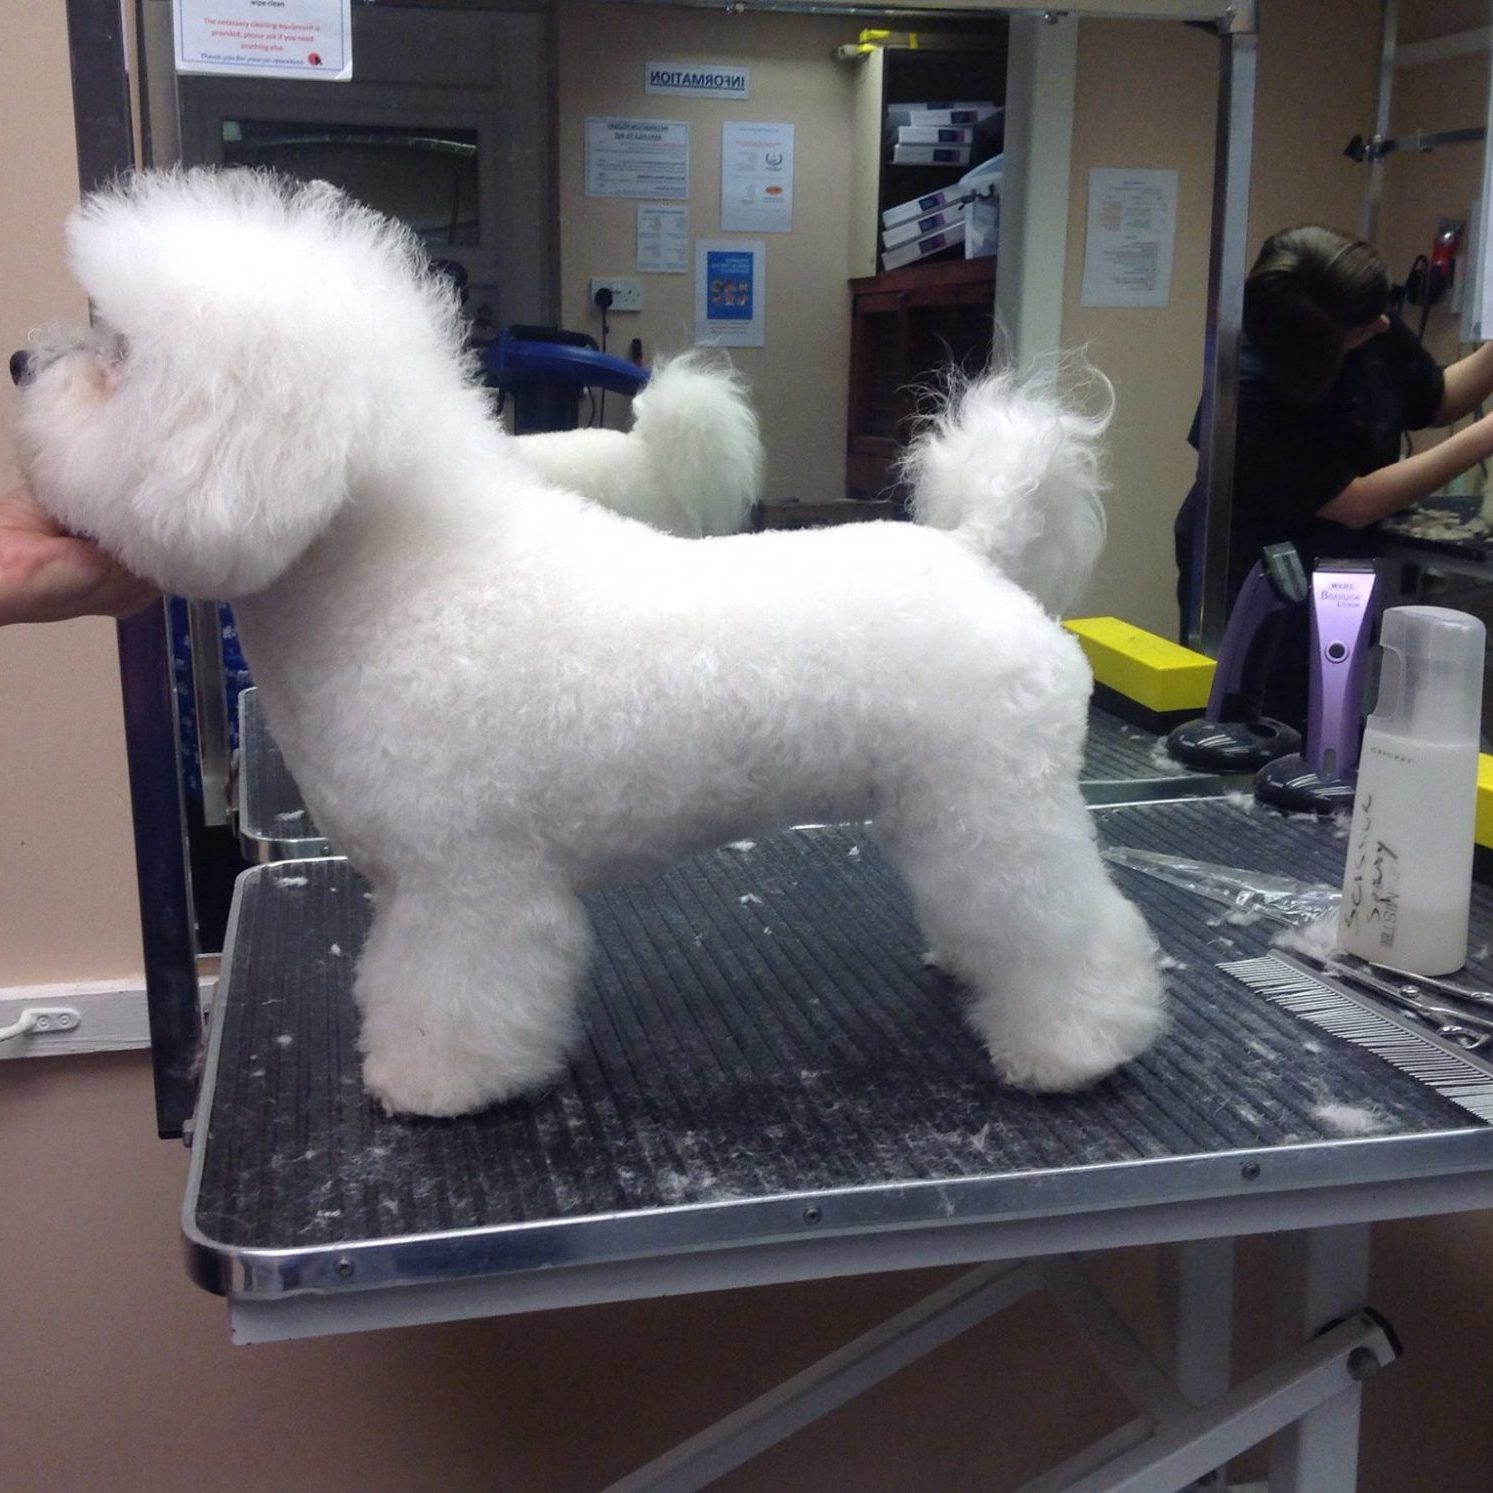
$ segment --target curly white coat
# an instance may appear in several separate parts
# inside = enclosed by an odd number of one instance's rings
[[[543,1085],[563,1067],[589,947],[580,891],[647,872],[689,852],[796,822],[867,818],[903,874],[939,960],[971,990],[970,1018],[1005,1080],[1040,1090],[1083,1086],[1146,1048],[1163,1020],[1155,944],[1141,918],[1107,878],[1077,784],[1090,680],[1080,649],[1019,582],[1030,576],[1052,606],[1087,574],[1102,536],[1097,447],[1104,425],[1004,376],[973,382],[924,433],[908,465],[923,521],[685,540],[617,515],[545,479],[493,420],[460,355],[456,307],[408,234],[328,188],[246,173],[145,174],[85,202],[68,229],[72,265],[103,324],[39,348],[20,403],[19,448],[42,505],[168,591],[232,601],[271,727],[319,825],[373,882],[377,915],[356,975],[366,1084],[390,1110],[434,1115],[466,1112]]]

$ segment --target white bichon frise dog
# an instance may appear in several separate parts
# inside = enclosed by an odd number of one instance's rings
[[[583,890],[654,871],[675,857],[798,822],[870,820],[901,872],[939,962],[970,989],[970,1019],[1004,1079],[1035,1090],[1075,1089],[1144,1050],[1163,1019],[1156,949],[1143,920],[1107,878],[1077,783],[1091,680],[1080,650],[1022,583],[1056,604],[1085,577],[1102,537],[1096,446],[1107,416],[1081,416],[1003,376],[972,383],[920,440],[909,466],[922,520],[684,541],[615,514],[542,478],[496,422],[461,358],[458,307],[410,234],[331,189],[253,173],[143,175],[85,201],[67,229],[72,267],[101,318],[94,330],[46,340],[20,362],[19,450],[38,500],[167,592],[231,601],[272,730],[319,826],[372,881],[377,911],[355,978],[366,1086],[390,1111],[452,1116],[535,1089],[563,1070],[589,950]]]
[[[633,402],[633,427],[626,432],[596,427],[518,436],[514,444],[532,468],[546,480],[669,533],[693,539],[742,531],[761,492],[763,456],[756,419],[747,401],[741,379],[729,367],[692,352],[661,363]]]

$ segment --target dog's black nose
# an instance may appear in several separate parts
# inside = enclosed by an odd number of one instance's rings
[[[23,350],[14,352],[9,358],[9,370],[13,383],[18,386],[23,386],[30,380],[32,373],[32,359],[30,353]]]

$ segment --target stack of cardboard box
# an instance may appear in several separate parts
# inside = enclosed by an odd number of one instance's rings
[[[966,103],[893,105],[887,108],[887,127],[892,146],[892,164],[968,166],[977,143],[1000,129],[1003,113],[992,101]]]

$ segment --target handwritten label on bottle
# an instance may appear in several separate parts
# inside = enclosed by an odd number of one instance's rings
[[[1395,850],[1376,833],[1373,797],[1370,793],[1357,805],[1354,824],[1355,836],[1350,849],[1342,912],[1342,923],[1345,930],[1360,930],[1377,938],[1381,947],[1392,950],[1399,917],[1400,889],[1400,859]]]

